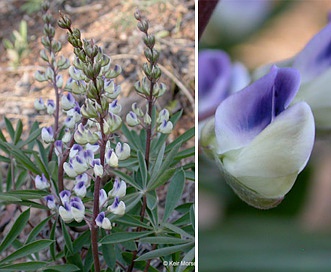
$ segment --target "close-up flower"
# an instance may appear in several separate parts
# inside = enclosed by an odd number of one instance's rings
[[[119,201],[119,198],[117,197],[116,196],[112,205],[108,206],[107,210],[112,213],[120,216],[124,215],[126,210],[126,206],[124,202],[123,201]]]
[[[43,129],[42,127],[41,136],[42,138],[45,143],[50,143],[54,141],[54,137],[53,128],[51,127],[44,127]]]
[[[301,102],[290,105],[299,88],[300,78],[299,72],[291,68],[278,68],[274,66],[268,74],[242,90],[234,94],[222,102],[217,109],[215,116],[215,155],[221,169],[224,173],[226,180],[242,199],[251,205],[262,208],[267,208],[278,204],[292,187],[298,175],[306,165],[312,150],[315,132],[313,115],[307,103]]]
[[[41,190],[46,189],[50,187],[50,185],[46,178],[44,174],[40,175],[42,176],[38,175],[36,176],[35,181],[35,185],[37,189]]]
[[[124,180],[119,180],[121,179],[116,178],[114,182],[113,187],[111,191],[109,191],[108,196],[111,197],[124,197],[126,194],[126,188],[127,188],[126,184]]]

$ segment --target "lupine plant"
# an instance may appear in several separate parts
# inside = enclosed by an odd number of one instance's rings
[[[149,23],[137,10],[134,14],[138,28],[142,33],[145,46],[144,54],[147,61],[142,68],[145,76],[133,86],[146,104],[142,107],[133,102],[131,111],[124,114],[126,121],[122,120],[120,100],[121,87],[115,79],[121,74],[121,66],[112,64],[111,59],[95,41],[83,39],[80,30],[74,27],[69,17],[62,14],[57,26],[67,31],[68,42],[73,46],[74,58],[72,63],[60,53],[62,46],[55,38],[56,23],[49,10],[49,4],[42,5],[44,26],[41,41],[43,46],[40,55],[46,66],[44,71],[37,71],[35,76],[38,81],[47,83],[54,89],[54,100],[44,101],[41,97],[35,101],[34,106],[42,114],[54,116],[54,125],[42,128],[35,122],[31,127],[29,137],[22,139],[22,122],[18,122],[15,130],[9,120],[5,119],[9,140],[1,133],[0,149],[6,154],[0,157],[1,161],[9,165],[5,187],[0,196],[1,202],[16,204],[22,212],[0,245],[0,253],[12,246],[17,250],[0,260],[0,271],[15,271],[154,271],[174,269],[181,271],[194,270],[194,203],[180,203],[186,183],[194,179],[194,163],[190,160],[182,161],[194,155],[194,147],[185,149],[181,146],[194,136],[194,128],[190,129],[169,144],[167,139],[181,116],[182,111],[172,114],[166,109],[157,109],[155,103],[168,89],[160,80],[162,72],[158,66],[159,53],[155,48],[155,37],[149,33]],[[32,208],[44,210],[44,217],[35,225],[31,223],[30,214]],[[167,185],[167,191],[164,209],[160,211],[158,188]],[[30,233],[24,242],[17,237],[28,225]],[[179,264],[174,267],[165,265],[174,262]],[[65,73],[70,76],[65,82]]]

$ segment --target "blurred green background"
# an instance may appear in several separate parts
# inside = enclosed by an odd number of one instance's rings
[[[299,176],[294,186],[279,206],[270,210],[258,210],[249,206],[238,198],[220,176],[216,165],[199,151],[199,271],[313,271],[331,271],[331,141],[330,132],[323,135],[318,135],[309,163],[305,169]],[[199,49],[210,48],[221,49],[230,54],[232,61],[241,61],[252,71],[262,65],[286,59],[293,56],[302,49],[312,36],[318,32],[327,22],[328,15],[331,11],[331,1],[324,0],[292,1],[230,0],[239,6],[238,10],[226,15],[226,0],[224,0],[217,9],[200,42]]]

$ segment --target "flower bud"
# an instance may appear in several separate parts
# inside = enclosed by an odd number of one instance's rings
[[[150,125],[152,121],[151,118],[147,112],[146,112],[144,116],[144,122],[146,125]]]
[[[167,134],[171,133],[172,129],[173,129],[173,125],[171,121],[169,121],[163,120],[163,121],[157,129],[160,132],[164,134]]]
[[[65,128],[65,133],[63,137],[62,136],[62,141],[63,143],[67,143],[71,140],[72,134],[68,128]]]
[[[169,120],[169,111],[166,109],[164,109],[160,111],[157,119],[157,123],[161,124],[164,120],[167,121]]]
[[[114,69],[113,70],[109,70],[105,73],[105,77],[108,79],[116,78],[117,76],[121,74],[122,70],[122,69],[119,65],[115,65]]]
[[[76,123],[75,120],[75,118],[71,116],[69,116],[65,119],[64,123],[65,127],[70,128],[74,128]]]
[[[132,105],[132,110],[138,117],[142,117],[144,114],[142,110],[138,107],[136,102],[135,101]]]
[[[70,65],[69,60],[62,55],[60,56],[59,56],[58,60],[57,65],[59,68],[59,69],[63,70],[67,69]]]
[[[119,114],[122,108],[120,104],[119,104],[117,99],[116,99],[111,103],[109,105],[109,112],[111,112],[115,114]]]
[[[107,210],[113,213],[114,214],[119,215],[121,216],[125,214],[126,207],[124,202],[123,201],[119,201],[119,198],[117,197],[115,197],[115,199],[112,205],[110,206],[108,206]]]
[[[70,29],[71,27],[71,21],[68,16],[64,15],[61,14],[61,18],[58,21],[58,26],[61,28],[66,29]]]
[[[137,23],[137,25],[138,29],[142,32],[147,33],[149,26],[148,21],[144,19],[143,19]]]
[[[55,112],[56,107],[55,109],[55,104],[54,100],[50,99],[47,101],[47,107],[46,105],[47,111],[47,112],[50,116],[51,115]]]
[[[42,127],[41,135],[42,139],[46,144],[49,143],[53,142],[54,140],[54,135],[52,127],[44,127],[43,129]]]
[[[122,143],[118,142],[115,149],[115,152],[119,160],[124,160],[128,158],[129,156],[130,158],[130,146],[126,143],[125,142],[122,146]]]
[[[87,170],[88,168],[87,162],[86,161],[83,157],[77,156],[74,158],[73,159],[71,163],[74,170],[77,174],[81,174]]]
[[[75,99],[71,93],[66,94],[68,95],[63,95],[61,98],[61,102],[63,110],[67,111],[68,110],[72,109],[76,104],[76,100]]]
[[[87,173],[83,173],[79,175],[75,178],[75,184],[79,183],[80,182],[84,182],[85,186],[88,187],[90,186],[90,179],[91,179],[89,175]]]
[[[63,142],[60,140],[56,140],[58,141],[55,141],[54,145],[55,149],[54,149],[57,156],[57,157],[62,156],[63,150]]]
[[[124,197],[126,194],[126,188],[127,188],[126,184],[124,180],[118,181],[120,180],[116,178],[114,182],[112,190],[108,193],[108,196],[111,197]]]
[[[36,110],[40,111],[45,109],[46,107],[42,98],[38,98],[40,99],[36,99],[34,102],[34,106]]]
[[[50,187],[50,185],[47,180],[44,174],[42,174],[42,176],[37,175],[35,179],[35,185],[37,189],[42,190],[46,189]]]
[[[129,126],[133,127],[139,124],[140,124],[140,120],[138,119],[136,114],[134,112],[130,111],[126,116],[126,121]]]
[[[38,70],[38,71],[35,72],[34,76],[36,80],[40,82],[47,81],[47,78],[44,72],[43,74],[42,72]]]
[[[49,67],[47,67],[45,72],[45,76],[47,79],[52,80],[54,79],[54,71]]]
[[[44,61],[49,62],[49,60],[45,49],[42,49],[40,52],[40,56]]]

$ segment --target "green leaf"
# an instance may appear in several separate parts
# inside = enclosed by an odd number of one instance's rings
[[[112,269],[114,268],[116,264],[116,260],[115,249],[113,244],[102,244],[101,247],[102,253],[105,261],[108,267]],[[102,236],[104,237],[107,235],[105,231],[103,229],[102,231]]]
[[[33,228],[26,240],[25,243],[26,244],[30,243],[43,229],[44,227],[52,217],[54,215],[52,215],[48,217],[42,221],[37,225]]]
[[[40,199],[45,196],[49,194],[50,193],[42,190],[17,190],[15,191],[10,191],[6,193],[8,196],[12,196],[19,199],[24,200],[36,199]]]
[[[17,144],[17,147],[20,148],[29,144],[41,135],[41,130],[42,129],[38,128],[37,129],[32,131],[26,140]]]
[[[175,156],[174,161],[178,161],[183,159],[186,158],[191,157],[195,155],[195,146],[193,146],[193,147],[185,149],[185,150],[178,152],[179,153]]]
[[[174,175],[168,187],[167,191],[165,207],[163,219],[163,221],[166,221],[169,217],[175,208],[179,200],[181,199],[184,188],[185,182],[185,174],[183,170],[180,170]]]
[[[5,272],[22,271],[36,271],[41,268],[45,266],[48,263],[44,262],[34,261],[32,262],[27,262],[14,264],[4,265],[0,266],[0,272]]]
[[[137,144],[136,138],[134,136],[133,138],[132,132],[128,129],[126,125],[122,124],[122,131],[126,138],[127,138],[130,145],[132,147],[137,150],[139,150],[139,148]]]
[[[5,136],[4,136],[2,131],[0,129],[0,140],[4,142],[7,142]]]
[[[12,140],[14,141],[15,136],[15,132],[13,126],[8,118],[4,117],[6,127],[7,131],[9,134]]]
[[[187,180],[195,181],[195,172],[193,171],[185,171],[185,176]]]
[[[186,254],[181,261],[181,264],[179,266],[177,271],[179,272],[183,272],[186,268],[195,266],[193,265],[187,265],[188,264],[192,262],[193,262],[193,261],[195,257],[195,247],[193,247],[190,251],[186,253]],[[186,264],[186,265],[182,265],[182,263],[185,264]]]
[[[168,153],[161,166],[158,172],[153,172],[151,177],[150,180],[149,185],[156,181],[170,166],[173,162],[173,160],[177,153],[179,148],[181,145],[181,143],[178,143],[178,144],[174,146],[172,150]]]
[[[17,178],[15,183],[16,187],[16,189],[20,188],[23,183],[27,180],[28,171],[24,170],[22,171],[21,171]]]
[[[7,247],[11,245],[12,243],[21,232],[22,232],[26,225],[29,219],[30,213],[30,209],[28,209],[25,211],[19,216],[14,224],[2,242],[0,246],[0,253],[4,251]]]
[[[21,137],[23,129],[23,125],[21,120],[19,119],[16,126],[16,131],[14,136],[13,143],[16,145],[19,141]]]
[[[151,226],[144,223],[140,221],[140,216],[133,217],[135,216],[126,213],[125,215],[117,219],[116,218],[116,222],[122,225],[126,225],[132,227],[141,227],[147,229],[152,229],[152,227]]]
[[[170,223],[163,223],[162,225],[172,231],[176,233],[181,235],[182,238],[185,237],[192,239],[194,239],[194,237],[193,236],[182,229]]]
[[[72,264],[62,264],[60,265],[51,265],[46,267],[43,271],[48,272],[53,272],[57,271],[62,272],[71,272],[80,271],[80,269],[76,266]]]
[[[166,147],[166,152],[170,151],[176,144],[180,143],[184,143],[188,141],[190,139],[195,136],[195,129],[193,126],[192,128],[188,130],[181,135],[177,138],[171,143]]]
[[[55,241],[47,240],[38,240],[25,245],[8,256],[0,261],[0,264],[21,258],[26,256],[40,251],[47,247],[48,247]],[[22,226],[25,227],[25,226],[26,225]]]
[[[161,172],[163,173],[156,178],[150,181],[149,185],[148,183],[148,188],[149,190],[153,190],[162,185],[166,182],[173,176],[176,171],[176,169],[175,168],[171,168]]]
[[[49,181],[50,177],[48,173],[47,168],[37,153],[33,153],[33,155],[35,159],[35,163],[37,167],[41,170],[41,173],[44,173],[45,176]]]
[[[90,241],[91,233],[89,229],[87,230],[77,238],[74,240],[73,244],[73,248],[75,253],[80,252],[83,247],[89,245],[91,240]]]
[[[154,210],[157,206],[158,202],[157,196],[155,191],[151,191],[147,193],[147,206],[150,210]]]
[[[151,251],[146,253],[142,255],[136,259],[138,261],[152,259],[160,257],[169,255],[177,252],[181,252],[195,245],[194,244],[193,242],[189,242],[189,243],[178,245],[167,247],[162,248]]]
[[[143,155],[142,152],[138,151],[137,156],[138,154],[139,168],[141,176],[142,183],[144,188],[146,187],[147,181],[147,168],[145,160]]]
[[[56,237],[55,239],[56,224],[57,226],[56,222],[58,221],[58,218],[56,218],[55,222],[53,223],[50,233],[50,237],[49,235],[50,240],[51,240],[55,241]],[[53,261],[57,260],[56,259],[56,243],[54,243],[50,245],[50,253]]]
[[[35,174],[41,174],[41,173],[40,169],[37,168],[35,164],[31,161],[29,157],[24,154],[21,150],[15,149],[13,148],[11,151],[13,155],[16,159],[19,162],[25,167],[29,170]]]
[[[158,152],[157,158],[152,168],[150,174],[151,172],[152,176],[154,176],[158,174],[159,172],[160,167],[161,167],[164,156],[165,149],[165,145],[166,147],[165,142],[160,149],[159,154]]]
[[[165,244],[163,245],[170,244],[183,244],[188,242],[187,240],[179,238],[168,236],[157,236],[153,237],[144,237],[140,239],[141,244],[142,243],[159,244]]]
[[[114,244],[137,239],[147,236],[153,233],[152,231],[144,231],[142,232],[121,232],[113,233],[103,238],[99,241],[102,244]]]
[[[195,212],[194,208],[195,210],[195,205],[192,205],[190,211],[190,219],[193,230],[195,230]]]
[[[0,161],[2,162],[9,163],[12,161],[7,157],[3,157],[5,156],[0,155]]]
[[[74,252],[73,248],[73,244],[70,236],[68,232],[65,224],[64,221],[61,221],[61,225],[64,238],[66,246],[70,253],[73,254]]]
[[[135,182],[133,178],[126,174],[118,170],[113,170],[113,173],[117,176],[122,179],[127,183],[139,190],[142,190],[143,189],[140,185]]]
[[[10,195],[7,194],[9,193],[0,193],[0,203],[3,202],[8,202],[21,201],[21,199]]]

